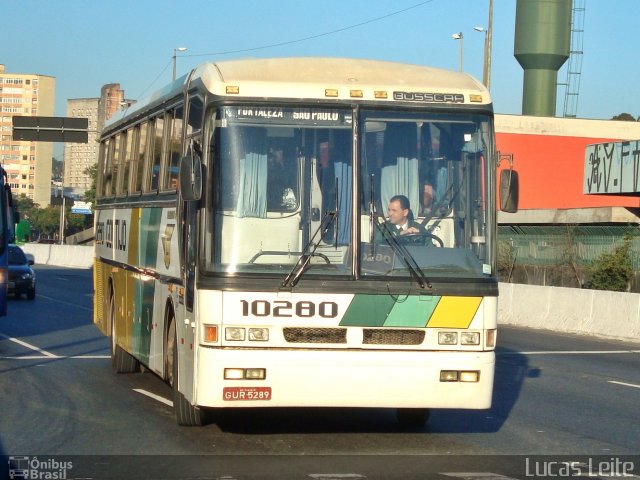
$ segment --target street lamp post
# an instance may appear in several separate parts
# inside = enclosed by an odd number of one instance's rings
[[[172,80],[176,80],[176,60],[177,52],[182,52],[187,51],[187,47],[178,47],[173,49],[173,53],[172,60],[173,67]]]
[[[492,22],[493,4],[493,0],[490,0],[489,5],[489,11],[488,26],[487,28],[476,26],[474,30],[485,33],[484,50],[483,77],[483,82],[487,89],[490,89],[491,66],[492,40]]]
[[[62,202],[61,207],[60,222],[59,235],[60,245],[64,245],[65,218],[65,211],[66,203],[64,186],[65,182],[66,161],[63,166],[62,183]]]
[[[483,84],[488,88],[489,84],[488,65],[489,60],[488,53],[488,29],[480,26],[475,26],[474,30],[485,34],[484,42],[483,73]]]
[[[462,72],[463,70],[463,34],[464,33],[460,32],[458,33],[454,33],[451,37],[455,40],[459,40],[460,42],[459,55],[459,71]]]

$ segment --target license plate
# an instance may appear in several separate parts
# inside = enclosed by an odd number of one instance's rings
[[[272,391],[271,387],[225,387],[223,390],[223,400],[228,401],[266,401],[271,400]]]

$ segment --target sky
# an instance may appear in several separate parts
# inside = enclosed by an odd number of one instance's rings
[[[5,73],[31,73],[56,77],[55,116],[66,116],[66,99],[99,97],[101,85],[119,82],[129,100],[142,98],[171,81],[173,48],[185,47],[189,50],[177,53],[177,77],[203,62],[248,57],[329,56],[380,59],[458,70],[461,42],[463,49],[463,70],[481,80],[485,34],[474,30],[474,26],[487,27],[490,0],[234,0],[0,0],[0,63],[5,64]],[[574,0],[574,6],[585,5],[582,57],[577,113],[580,118],[608,119],[622,112],[640,116],[640,96],[636,90],[640,72],[637,55],[640,39],[637,28],[640,6],[639,0]],[[521,114],[523,71],[513,55],[516,0],[494,0],[491,87],[495,113]],[[558,87],[558,115],[562,117],[565,89]],[[566,63],[558,75],[558,82],[566,82]],[[463,33],[463,42],[452,39],[452,33]]]

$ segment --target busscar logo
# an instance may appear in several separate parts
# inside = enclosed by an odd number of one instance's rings
[[[41,459],[43,458],[24,456],[9,456],[8,461],[10,479],[34,479],[43,480],[47,479],[58,480],[63,480],[68,478],[68,471],[73,468],[73,462],[69,461],[62,461],[51,458]]]
[[[401,101],[427,103],[464,103],[465,101],[464,95],[459,93],[443,93],[421,92],[410,92],[394,91],[393,96],[394,100]]]

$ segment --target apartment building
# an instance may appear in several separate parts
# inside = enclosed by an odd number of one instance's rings
[[[88,118],[88,144],[66,143],[64,150],[64,165],[65,171],[64,176],[65,194],[81,199],[86,191],[91,185],[91,178],[86,174],[87,168],[97,164],[98,156],[99,137],[105,122],[116,112],[120,109],[125,101],[124,92],[118,83],[104,85],[101,89],[101,94],[99,98],[83,98],[67,100],[67,117]]]
[[[50,191],[52,171],[53,144],[48,142],[12,141],[12,116],[54,116],[55,77],[37,74],[11,73],[6,72],[5,65],[0,64],[0,162],[7,172],[9,182],[15,195],[24,194],[42,207],[50,205]]]

